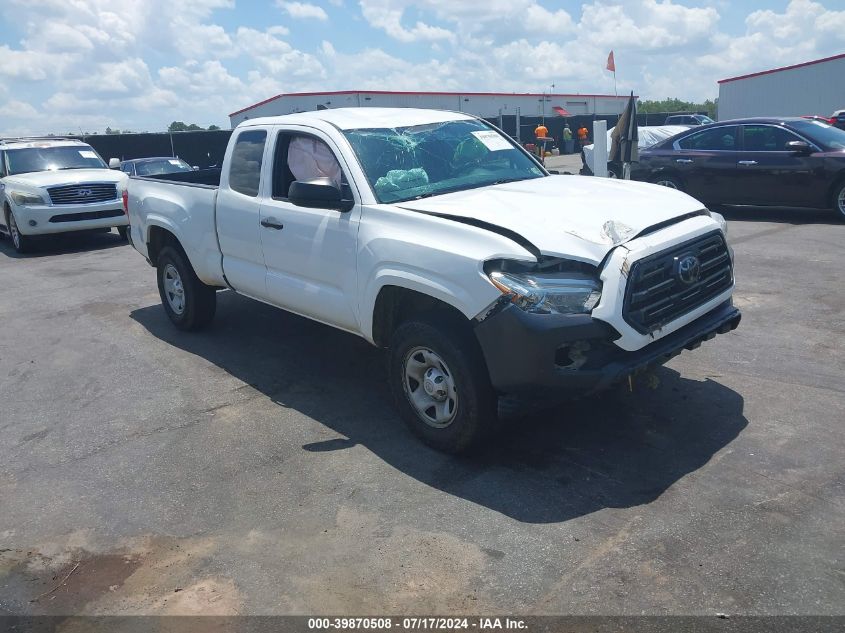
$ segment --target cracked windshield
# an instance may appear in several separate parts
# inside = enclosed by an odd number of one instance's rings
[[[543,177],[544,173],[533,160],[498,132],[476,120],[460,120],[396,128],[379,128],[347,130],[345,134],[357,155],[378,201],[382,203],[392,203],[507,182]]]

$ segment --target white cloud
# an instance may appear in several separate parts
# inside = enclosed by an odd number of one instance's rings
[[[293,18],[300,19],[308,19],[327,20],[328,16],[323,8],[310,3],[292,1],[276,0],[276,6],[280,8]]]
[[[0,124],[4,132],[61,133],[82,128],[163,129],[170,120],[225,125],[227,113],[282,92],[352,89],[440,90],[539,92],[554,84],[559,92],[613,92],[612,75],[603,69],[609,49],[615,50],[620,93],[633,90],[645,98],[676,97],[699,100],[717,95],[717,79],[836,54],[845,49],[845,11],[828,9],[835,0],[792,0],[784,8],[749,11],[743,24],[725,24],[719,15],[719,4],[701,0],[587,0],[566,10],[550,0],[489,0],[483,5],[453,0],[328,0],[349,20],[340,25],[329,21],[326,10],[314,3],[273,0],[284,13],[266,27],[232,27],[239,17],[234,0],[200,0],[179,4],[166,0],[117,3],[113,0],[0,0],[0,19],[13,35],[0,42]],[[291,35],[293,18],[315,19],[322,34],[302,45]],[[336,37],[338,29],[363,31],[363,37]]]

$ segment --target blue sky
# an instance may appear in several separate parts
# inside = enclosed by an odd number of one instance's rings
[[[558,92],[613,93],[612,75],[603,68],[609,50],[614,49],[620,92],[632,90],[644,98],[676,97],[694,101],[718,96],[717,79],[845,52],[845,0],[742,0],[583,0],[577,3],[546,0],[488,0],[482,3],[463,0],[188,0],[4,0],[0,5],[0,134],[102,132],[107,127],[144,131],[164,130],[171,120],[228,127],[228,113],[282,92],[353,89],[542,92],[553,84]]]

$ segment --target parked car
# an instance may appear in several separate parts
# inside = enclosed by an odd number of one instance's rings
[[[223,287],[346,331],[389,351],[388,379],[399,411],[414,433],[436,448],[456,452],[476,444],[493,429],[500,393],[586,393],[600,390],[737,326],[741,314],[732,304],[733,256],[726,243],[725,220],[685,193],[640,183],[550,175],[534,157],[483,120],[462,113],[411,109],[345,108],[252,119],[241,123],[231,135],[218,187],[137,177],[128,179],[126,198],[134,247],[155,267],[163,309],[176,328],[193,331],[207,325],[215,315],[216,291]]]
[[[644,126],[638,128],[638,147],[640,151],[654,145],[659,142],[689,129],[689,126]],[[593,175],[593,160],[594,144],[589,144],[583,148],[581,153],[582,163],[581,175]],[[612,178],[622,178],[622,163],[610,160],[607,164],[607,177]],[[607,130],[607,148],[609,153],[612,143],[611,137],[613,130]]]
[[[725,121],[694,129],[660,143],[640,154],[640,160],[632,171],[632,178],[664,185],[671,188],[684,191],[708,204],[825,208],[832,208],[845,220],[845,131],[823,123],[797,118],[760,118]]]
[[[125,237],[128,223],[118,192],[118,187],[128,176],[108,169],[107,165],[91,146],[81,141],[51,138],[0,139],[0,185],[3,207],[0,216],[0,234],[10,235],[15,250],[22,253],[32,250],[36,245],[34,239],[40,235],[116,227],[121,236]]]
[[[665,126],[674,125],[679,125],[696,126],[709,124],[714,122],[711,118],[705,115],[695,114],[687,114],[685,115],[671,115],[667,117],[664,123]]]
[[[845,130],[845,109],[841,109],[833,112],[830,118],[830,123],[835,126],[841,129]]]
[[[834,118],[817,115],[802,115],[801,118],[813,121],[815,121],[831,125],[835,122]]]
[[[180,158],[168,157],[151,157],[147,158],[142,158],[126,160],[120,163],[120,170],[131,176],[135,175],[140,176],[153,176],[192,171],[193,169],[190,165]]]

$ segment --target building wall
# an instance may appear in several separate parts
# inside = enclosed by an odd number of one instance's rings
[[[521,116],[530,117],[541,116],[545,105],[545,116],[553,118],[557,116],[551,108],[561,106],[574,115],[618,115],[624,110],[628,97],[554,94],[546,95],[544,104],[543,95],[521,94],[486,95],[481,94],[427,93],[369,93],[353,92],[341,94],[322,94],[284,95],[230,116],[231,124],[233,128],[245,119],[315,110],[320,106],[328,108],[351,107],[393,107],[426,108],[461,111],[487,118],[494,118],[503,115],[515,115],[519,107]]]
[[[760,116],[797,116],[815,114],[828,116],[835,110],[845,108],[845,56],[832,60],[720,83],[719,88],[718,120]]]

